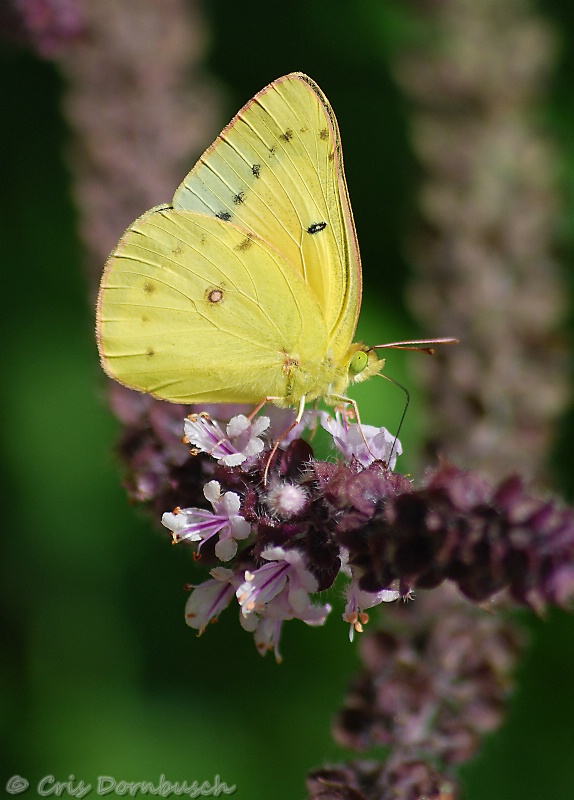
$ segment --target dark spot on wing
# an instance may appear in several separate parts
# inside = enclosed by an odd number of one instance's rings
[[[269,153],[270,157],[274,156],[276,153],[276,148],[275,146],[271,146],[269,149]]]
[[[304,126],[299,129],[300,131],[300,133],[306,133],[308,129],[306,126]]]
[[[151,294],[155,292],[156,288],[154,284],[146,282],[147,283],[144,283],[143,289],[146,294]]]
[[[215,214],[216,218],[218,218],[224,221],[227,221],[231,220],[231,213],[227,211],[221,211]]]
[[[283,141],[287,143],[288,142],[293,138],[293,132],[291,129],[287,129],[284,133],[280,134],[279,138]]]
[[[334,151],[330,151],[328,155],[328,160],[333,162],[335,155]]]
[[[245,193],[241,190],[240,192],[233,196],[233,200],[234,204],[238,205],[244,202],[244,197]]]
[[[310,225],[307,229],[307,233],[311,234],[315,234],[325,229],[328,223],[324,222],[317,222],[319,223],[314,223]]]
[[[146,357],[149,358],[153,357],[155,354],[155,353],[154,349],[150,347],[146,351]]]
[[[222,287],[213,287],[208,289],[206,293],[206,298],[210,304],[218,304],[223,301],[224,293]]]
[[[260,168],[261,170],[260,164],[253,164],[251,168],[252,173],[255,178],[259,178],[260,176]]]
[[[251,247],[253,243],[252,238],[253,240],[253,235],[250,233],[234,248],[238,251],[243,252],[247,250]]]
[[[204,234],[202,234],[200,238],[200,243],[202,246],[206,245],[207,241],[207,236]]]
[[[328,139],[329,137],[329,129],[325,128],[321,130],[319,134],[319,138],[324,141]]]
[[[172,255],[177,256],[181,255],[183,253],[183,249],[179,246],[178,246],[172,250]]]

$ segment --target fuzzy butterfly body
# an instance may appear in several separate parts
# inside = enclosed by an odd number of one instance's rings
[[[98,345],[105,372],[123,384],[176,403],[258,403],[267,397],[280,406],[298,405],[318,397],[332,403],[343,400],[349,382],[363,379],[379,371],[383,364],[374,351],[353,342],[360,305],[361,289],[360,257],[344,174],[338,127],[332,109],[318,86],[304,74],[292,73],[269,84],[242,109],[205,152],[177,190],[171,205],[157,206],[131,224],[107,262],[98,299]]]

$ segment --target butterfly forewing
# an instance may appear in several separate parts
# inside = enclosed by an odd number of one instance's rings
[[[244,107],[205,153],[178,189],[173,200],[174,207],[207,214],[235,224],[260,237],[282,254],[301,275],[316,297],[328,331],[328,349],[335,362],[344,359],[355,330],[360,303],[361,279],[358,249],[344,175],[338,127],[330,105],[316,84],[306,76],[296,73],[275,81],[259,93]]]
[[[284,257],[256,235],[248,235],[244,229],[203,214],[159,208],[145,214],[130,227],[109,260],[103,277],[98,307],[98,337],[103,366],[110,375],[125,384],[175,402],[258,402],[268,394],[294,402],[313,384],[327,346],[327,333],[316,298]],[[297,370],[291,369],[294,355],[298,358]]]

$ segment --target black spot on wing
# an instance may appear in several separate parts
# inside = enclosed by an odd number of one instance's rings
[[[244,198],[245,194],[242,190],[240,192],[233,196],[233,201],[235,205],[238,205],[244,202]]]
[[[179,246],[178,246],[171,250],[173,256],[179,256],[183,253],[183,249]]]
[[[326,127],[319,132],[319,138],[324,141],[328,140],[329,138],[329,131]]]
[[[314,223],[310,225],[307,229],[307,233],[311,234],[315,234],[318,233],[326,228],[327,224],[326,222],[317,222],[319,223]]]
[[[230,221],[232,216],[230,212],[226,211],[219,211],[221,212],[217,212],[215,216],[220,219],[224,221]]]
[[[149,360],[151,358],[155,355],[155,352],[153,348],[149,347],[146,351],[146,356]]]
[[[154,284],[147,282],[145,283],[144,284],[143,289],[144,293],[149,294],[153,294],[156,290],[156,288]]]
[[[273,157],[276,153],[276,148],[274,145],[269,148],[269,153],[270,157]]]
[[[280,134],[279,138],[284,142],[287,143],[292,140],[293,136],[294,135],[292,130],[291,129],[287,129],[284,133]]]
[[[260,172],[261,168],[260,164],[253,164],[251,168],[252,173],[255,178],[259,178],[260,176]]]

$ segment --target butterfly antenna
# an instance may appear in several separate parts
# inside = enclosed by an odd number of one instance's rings
[[[371,349],[397,349],[414,351],[434,355],[436,351],[433,345],[441,345],[458,344],[460,340],[450,337],[438,338],[426,340],[408,340],[383,344],[373,346]]]
[[[433,345],[442,345],[459,344],[459,339],[452,337],[442,337],[425,340],[409,340],[394,342],[373,346],[372,350],[381,349],[397,349],[413,351],[434,355],[436,351]],[[405,393],[406,399],[405,405],[399,423],[389,458],[390,461],[394,452],[396,445],[407,411],[410,401],[410,395],[408,389],[397,381],[391,378],[383,373],[379,373],[380,377],[384,378],[397,386]]]

